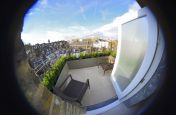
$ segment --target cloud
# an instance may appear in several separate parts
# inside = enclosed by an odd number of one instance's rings
[[[65,34],[63,35],[67,37],[75,36],[80,37],[82,35],[90,33],[90,30],[87,28],[83,26],[77,25],[75,26],[71,26],[64,28],[60,28],[56,30],[53,30],[58,32],[61,33]]]
[[[62,40],[64,40],[66,36],[65,34],[60,32],[54,31],[47,31],[46,36],[46,38],[50,40],[52,42]]]
[[[140,9],[140,7],[138,3],[136,2],[135,2],[129,6],[129,10],[131,10],[136,11]]]
[[[87,19],[85,15],[85,8],[82,6],[80,6],[80,10],[79,11],[81,14],[82,18],[86,21]]]
[[[83,26],[71,26],[67,28],[67,32],[68,31],[71,33],[79,34],[77,33],[81,34],[85,34],[90,32],[90,30]]]
[[[48,0],[41,0],[40,4],[41,2],[41,5],[47,5],[48,4]]]
[[[23,41],[25,44],[29,43],[33,44],[46,42],[45,43],[50,39],[51,42],[62,40],[68,40],[73,37],[78,38],[84,35],[91,33],[91,31],[85,27],[83,26],[77,25],[79,26],[71,26],[64,28],[59,28],[52,30],[48,30],[45,32],[38,32],[35,30],[28,32],[29,33],[22,32],[21,37]]]
[[[33,12],[29,12],[28,15],[30,16],[34,14]]]
[[[100,11],[103,21],[104,19],[105,21],[109,13],[107,10],[104,10]]]
[[[118,34],[118,30],[119,26],[120,25],[125,22],[132,19],[136,18],[138,14],[137,15],[137,10],[141,9],[140,8],[136,1],[134,3],[129,6],[128,12],[120,16],[115,18],[111,23],[103,25],[103,26],[95,28],[96,29],[90,29],[84,26],[78,25],[71,26],[63,28],[57,28],[49,29],[44,32],[39,31],[35,30],[31,30],[30,32],[26,33],[22,32],[22,39],[24,42],[25,43],[29,43],[33,44],[47,42],[49,38],[51,42],[61,40],[70,40],[70,38],[77,38],[81,37],[94,33],[100,33],[107,37],[113,38],[117,38]],[[47,0],[43,0],[43,4],[47,4]],[[82,9],[81,12],[85,12],[85,8],[79,8]]]
[[[80,6],[80,12],[83,13],[84,13],[85,9],[84,11],[84,7]]]
[[[54,31],[48,31],[45,33],[38,33],[34,32],[24,33],[24,31],[21,35],[21,37],[22,39],[25,44],[31,43],[32,45],[38,43],[47,43],[48,41],[48,39],[52,42],[60,40],[63,40],[64,38],[64,37],[63,33],[61,33]]]
[[[93,9],[93,11],[92,13],[91,11],[92,15],[96,15],[98,5],[97,7],[98,3],[98,1],[96,0],[90,1],[89,0],[87,4],[83,3],[79,0],[76,0],[77,5],[79,6],[79,10],[74,12],[76,13],[74,14],[81,14],[82,18],[86,21],[87,20],[87,16],[85,14],[87,13],[84,13]]]
[[[140,7],[137,3],[138,2],[134,2],[132,5],[131,4],[127,13],[126,13],[121,16],[117,17],[110,23],[102,26],[97,29],[94,30],[94,32],[99,32],[103,34],[103,35],[108,37],[117,38],[118,32],[118,28],[121,24],[137,17],[138,13],[137,15],[137,11],[141,8]]]
[[[38,34],[34,32],[26,33],[22,32],[21,35],[22,40],[24,43],[25,44],[29,44],[27,43],[33,44],[47,42],[47,39],[43,39],[45,35]]]

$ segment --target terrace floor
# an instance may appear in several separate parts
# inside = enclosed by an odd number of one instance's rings
[[[116,97],[115,89],[114,89],[110,79],[111,71],[111,70],[105,72],[105,75],[102,68],[97,66],[92,67],[77,69],[71,69],[69,70],[69,74],[71,74],[74,79],[85,82],[88,78],[90,82],[90,90],[88,89],[85,94],[82,100],[82,104],[85,106],[87,106],[97,104],[113,98]]]

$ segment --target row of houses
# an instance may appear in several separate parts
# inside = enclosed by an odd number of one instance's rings
[[[117,40],[113,40],[95,39],[74,39],[70,41],[60,41],[49,43],[51,42],[40,44],[31,45],[29,44],[25,45],[26,53],[28,57],[31,67],[35,69],[40,75],[44,73],[47,69],[49,67],[56,62],[56,61],[60,56],[64,55],[75,54],[75,55],[79,53],[84,51],[85,52],[99,51],[106,50],[116,50],[117,46]]]
[[[115,51],[117,48],[117,40],[108,40],[91,38],[87,39],[74,39],[69,42],[67,41],[60,41],[49,43],[51,42],[40,44],[31,45],[29,44],[25,45],[26,53],[30,59],[37,63],[37,62],[41,62],[38,60],[44,60],[49,57],[50,57],[51,54],[54,53],[59,57],[60,54],[67,54],[76,53],[84,51],[88,52],[97,51],[107,50],[111,50]]]
[[[67,49],[70,47],[68,42],[66,41],[56,41],[58,42],[54,42],[50,43],[51,42],[46,43],[31,45],[29,44],[25,45],[25,47],[26,53],[28,57],[32,64],[33,68],[34,68],[42,62],[42,61],[47,59],[51,57],[51,55],[54,55],[52,54],[56,52],[56,51],[60,53],[58,54],[62,54],[66,52],[66,48]]]
[[[96,51],[109,50],[113,50],[113,51],[117,50],[117,40],[112,40],[96,39],[75,39],[70,43],[70,47],[72,47],[72,49],[83,50],[88,51],[86,52]]]

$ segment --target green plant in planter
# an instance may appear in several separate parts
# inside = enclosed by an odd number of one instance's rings
[[[116,56],[116,51],[112,51],[110,54],[111,56],[115,58]]]
[[[103,51],[103,56],[109,56],[110,55],[110,51],[105,51],[104,53]]]
[[[80,58],[81,59],[85,59],[85,53],[80,53],[79,59]]]
[[[42,84],[48,88],[50,90],[52,90],[52,87],[55,85],[59,75],[60,75],[61,72],[66,62],[67,61],[74,60],[83,59],[90,58],[94,58],[104,56],[108,56],[110,55],[114,57],[116,56],[116,52],[114,51],[115,52],[109,51],[103,51],[105,52],[100,52],[84,53],[80,53],[79,58],[76,57],[76,55],[61,56],[56,62],[56,63],[52,65],[52,66],[49,70],[44,73],[44,78],[43,76]]]
[[[93,58],[97,57],[97,52],[92,52],[91,55],[92,59]]]
[[[76,55],[72,55],[64,57],[66,58],[66,61],[74,60],[78,59],[76,57]]]
[[[64,56],[63,56],[57,60],[55,64],[52,65],[51,69],[49,69],[45,74],[44,72],[44,77],[42,81],[42,84],[48,88],[50,91],[52,88],[52,86],[54,86],[56,81],[62,70],[64,66],[66,61],[66,57]]]
[[[82,59],[91,58],[91,54],[89,53],[85,53],[84,58]]]

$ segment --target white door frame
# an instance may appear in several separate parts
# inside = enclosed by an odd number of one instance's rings
[[[154,57],[157,45],[158,28],[157,23],[154,16],[151,11],[147,8],[145,7],[138,11],[138,16],[135,18],[124,23],[146,16],[145,17],[147,18],[148,22],[148,34],[149,32],[148,39],[148,44],[144,58],[139,69],[137,73],[133,79],[126,88],[122,91],[121,90],[117,82],[116,83],[115,75],[115,71],[117,71],[117,68],[119,60],[121,48],[121,42],[122,38],[121,33],[121,25],[119,28],[120,33],[118,34],[119,38],[118,41],[117,56],[115,60],[115,62],[113,70],[111,76],[111,80],[114,87],[117,95],[119,99],[121,99],[131,92],[140,82],[144,77],[151,65]],[[123,22],[122,24],[124,24]]]

